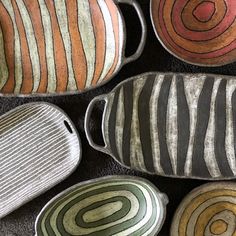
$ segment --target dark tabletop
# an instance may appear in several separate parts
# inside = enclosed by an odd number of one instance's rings
[[[74,173],[64,181],[53,188],[49,191],[37,198],[0,220],[0,236],[30,236],[34,235],[34,225],[36,217],[42,208],[50,199],[63,190],[79,182],[107,175],[121,174],[128,175],[135,175],[145,177],[157,186],[161,192],[167,193],[169,199],[169,203],[167,209],[167,217],[164,225],[159,235],[164,236],[169,235],[170,224],[174,213],[178,205],[185,195],[194,188],[206,182],[207,181],[174,179],[148,175],[133,171],[123,168],[110,157],[105,154],[97,152],[90,147],[86,139],[84,129],[84,117],[87,106],[90,100],[97,95],[109,92],[113,88],[120,82],[132,76],[142,73],[151,71],[172,72],[191,72],[196,73],[201,72],[230,75],[236,74],[236,64],[234,63],[223,67],[207,68],[189,65],[175,58],[166,51],[157,40],[152,27],[149,12],[149,0],[136,0],[140,3],[146,18],[148,29],[148,33],[147,42],[143,53],[140,59],[123,67],[121,71],[110,82],[99,88],[82,94],[77,95],[48,97],[41,98],[37,97],[31,98],[0,98],[0,113],[2,114],[11,109],[21,104],[36,101],[45,101],[53,103],[63,109],[70,117],[75,124],[81,137],[83,154],[81,163]],[[126,20],[127,28],[127,55],[130,55],[137,47],[139,40],[139,24],[136,16],[131,7],[122,6],[122,11]],[[96,107],[95,111],[92,116],[91,126],[92,134],[95,138],[97,142],[102,142],[101,133],[101,126],[102,104]]]

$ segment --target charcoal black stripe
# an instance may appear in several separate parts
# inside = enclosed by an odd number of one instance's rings
[[[115,91],[113,102],[109,119],[109,137],[110,147],[113,154],[118,161],[120,161],[120,157],[117,149],[116,140],[116,127],[117,111],[118,101],[120,92],[120,88],[119,90]]]
[[[190,118],[188,105],[185,93],[184,82],[183,80],[183,76],[179,75],[177,75],[177,84],[176,82],[177,90],[177,115],[178,133],[177,154],[177,174],[180,175],[184,175],[184,169],[187,156],[188,146],[189,146],[190,128]]]
[[[235,90],[232,95],[232,101],[231,99],[232,107],[233,123],[234,139],[234,150],[236,154],[236,90]]]
[[[124,99],[124,112],[125,116],[124,121],[123,140],[123,145],[122,149],[123,153],[123,161],[125,165],[130,167],[131,163],[130,162],[130,148],[131,132],[131,128],[133,109],[133,95],[134,91],[133,86],[133,80],[123,85]]]
[[[216,126],[215,129],[215,157],[222,175],[225,177],[228,176],[232,176],[234,175],[229,165],[225,148],[226,125],[226,86],[227,82],[226,80],[222,80],[219,87],[217,94],[215,108],[215,116],[216,114],[215,121]]]
[[[211,177],[211,176],[206,165],[204,158],[204,143],[210,115],[210,108],[212,91],[214,83],[214,78],[210,77],[208,77],[205,81],[203,86],[202,91],[199,97],[198,105],[196,130],[195,132],[194,143],[193,147],[192,172],[193,176],[203,177],[206,178]]]
[[[155,171],[153,161],[152,147],[151,143],[150,122],[150,105],[149,107],[150,100],[152,93],[153,86],[155,79],[156,75],[152,74],[154,75],[151,75],[147,78],[139,97],[138,104],[138,113],[139,121],[140,133],[140,137],[145,166],[148,171],[154,173]]]
[[[157,123],[159,134],[160,157],[160,162],[164,172],[168,175],[172,175],[173,171],[169,154],[167,145],[166,136],[166,125],[167,111],[168,101],[171,83],[172,81],[172,76],[167,74],[164,78],[160,91],[158,102],[157,117]]]

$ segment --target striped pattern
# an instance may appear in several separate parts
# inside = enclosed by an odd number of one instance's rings
[[[58,235],[56,236],[73,235],[106,236],[111,235],[121,236],[132,235],[155,236],[160,229],[163,223],[165,215],[165,209],[167,202],[167,197],[159,192],[156,188],[146,181],[141,179],[123,176],[111,176],[78,184],[60,194],[50,201],[44,208],[39,215],[36,222],[36,235],[41,236]]]
[[[120,68],[123,51],[124,33],[122,17],[118,9],[113,0],[58,0],[54,1],[48,0],[0,0],[0,93],[5,94],[24,94],[80,92],[102,83],[112,77]]]
[[[105,142],[115,159],[123,165],[127,167],[146,172],[155,173],[161,175],[195,178],[214,179],[234,178],[236,174],[235,149],[236,131],[236,82],[234,78],[226,78],[218,76],[203,75],[163,74],[149,73],[131,79],[123,83],[114,89],[108,96],[108,102],[103,125]]]
[[[153,25],[158,38],[167,50],[181,59],[190,63],[211,66],[218,66],[230,63],[236,60],[236,30],[236,10],[235,12],[236,5],[235,0],[225,0],[209,1],[203,0],[199,1],[193,0],[151,0],[151,13]]]
[[[0,218],[4,216],[58,183],[68,176],[76,167],[80,160],[80,142],[75,129],[68,117],[56,107],[45,103],[30,103],[18,107],[2,116],[0,120],[0,173]],[[69,132],[64,123],[66,121],[71,128],[72,133]]]
[[[182,202],[178,208],[175,214],[172,224],[170,236],[175,236],[235,236],[236,232],[236,183],[215,183],[213,184],[207,184],[200,187],[192,191]]]

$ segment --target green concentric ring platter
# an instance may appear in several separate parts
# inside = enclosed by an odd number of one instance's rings
[[[109,176],[80,183],[66,190],[55,197],[43,208],[36,221],[35,231],[37,236],[66,235],[75,235],[79,236],[90,235],[99,236],[118,235],[122,236],[135,235],[143,235],[153,236],[157,234],[161,228],[165,218],[166,210],[166,204],[169,202],[167,196],[159,191],[156,187],[146,180],[137,177],[125,176]]]

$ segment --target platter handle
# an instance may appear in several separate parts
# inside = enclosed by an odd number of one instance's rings
[[[134,0],[116,0],[117,3],[126,4],[130,5],[134,8],[136,12],[138,17],[141,24],[141,28],[142,32],[141,39],[138,47],[135,53],[132,55],[128,57],[125,57],[124,55],[123,65],[131,62],[134,61],[139,58],[142,53],[146,42],[147,34],[147,28],[145,18],[143,14],[142,10],[139,4]]]
[[[93,139],[91,134],[89,125],[91,117],[91,114],[96,103],[101,101],[105,101],[105,107],[106,107],[108,102],[107,97],[107,95],[101,95],[96,97],[90,102],[86,111],[85,118],[84,129],[85,127],[85,133],[88,141],[90,145],[91,146],[96,150],[103,152],[109,155],[111,155],[111,154],[106,144],[104,145],[106,146],[101,146],[95,143]],[[105,139],[104,142],[105,143]]]

